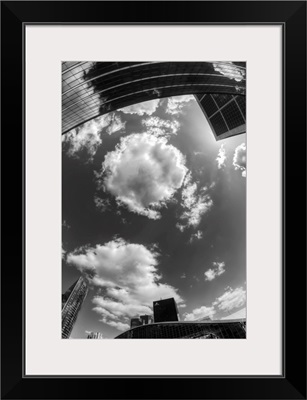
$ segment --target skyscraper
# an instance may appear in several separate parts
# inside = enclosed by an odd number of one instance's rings
[[[86,280],[81,276],[62,296],[62,338],[69,338],[84,300],[88,292],[88,285]]]
[[[217,140],[245,132],[246,63],[241,62],[156,62],[62,62],[62,133],[64,134],[86,122],[101,115],[135,104],[155,99],[186,95],[194,95],[210,125]]]
[[[161,300],[155,301],[153,302],[154,320],[155,323],[159,322],[163,322],[178,321],[178,311],[176,303],[173,297],[168,299]]]
[[[88,333],[87,339],[103,339],[103,334],[100,332],[92,332]]]

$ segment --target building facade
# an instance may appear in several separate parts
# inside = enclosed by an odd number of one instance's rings
[[[86,280],[81,276],[62,296],[62,338],[67,339],[70,337],[72,330],[77,318],[78,314],[87,295],[88,291],[88,284]]]
[[[62,62],[62,133],[64,134],[90,120],[104,114],[135,104],[156,99],[182,95],[195,95],[211,126],[216,139],[232,136],[243,132],[241,111],[245,121],[246,64],[242,62]],[[212,110],[215,114],[211,114],[209,107],[210,97],[204,98],[208,94],[214,94],[213,105],[216,103],[218,110]],[[227,113],[235,112],[238,107],[240,113],[234,118],[224,118]],[[232,104],[222,104],[226,101]],[[221,107],[226,107],[222,113]]]
[[[90,332],[87,337],[87,339],[103,339],[103,336],[101,332]]]
[[[138,326],[145,325],[153,323],[153,317],[150,315],[142,315],[138,317],[136,317],[131,319],[130,323],[130,327],[133,328]]]
[[[149,324],[136,327],[120,334],[114,339],[246,339],[246,319],[238,319],[236,320],[224,320],[200,322],[165,322]]]
[[[160,322],[178,321],[179,320],[178,315],[178,310],[177,305],[173,297],[168,299],[166,299],[155,301],[153,303],[154,321],[155,323]]]

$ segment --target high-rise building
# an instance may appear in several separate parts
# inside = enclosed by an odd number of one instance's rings
[[[149,315],[141,315],[140,317],[132,318],[130,322],[130,327],[133,328],[138,326],[145,325],[153,323],[153,317]]]
[[[241,62],[156,62],[63,62],[62,67],[62,130],[63,134],[98,116],[135,104],[151,100],[183,95],[195,95],[210,125],[217,140],[245,132],[246,63]]]
[[[62,338],[69,338],[84,300],[88,292],[88,285],[86,280],[81,276],[62,296]]]
[[[103,336],[101,332],[92,332],[88,333],[87,339],[103,339]]]
[[[160,322],[178,321],[178,309],[175,301],[174,298],[168,298],[170,299],[166,299],[155,301],[153,302],[154,320],[155,323]]]

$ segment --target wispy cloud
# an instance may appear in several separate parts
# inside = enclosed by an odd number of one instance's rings
[[[225,162],[227,157],[226,156],[226,150],[223,144],[222,144],[219,150],[218,155],[216,159],[218,164],[218,169],[225,167]]]
[[[217,277],[218,276],[222,275],[225,271],[225,262],[212,262],[213,268],[208,269],[204,274],[205,276],[205,280],[207,281],[211,281]]]
[[[94,198],[94,202],[96,207],[100,212],[104,212],[105,211],[109,208],[110,204],[110,201],[107,199],[103,199],[101,198],[97,195],[95,195]]]
[[[177,115],[182,113],[184,108],[188,102],[192,101],[196,101],[193,95],[181,95],[183,96],[178,96],[172,97],[167,99],[166,113],[173,115]]]
[[[186,313],[183,315],[185,321],[193,321],[203,319],[208,317],[212,319],[214,315],[216,312],[213,306],[209,307],[203,306],[202,307],[194,309],[191,313]]]
[[[184,187],[182,191],[182,199],[181,206],[185,209],[180,218],[183,222],[178,222],[176,226],[182,231],[188,227],[197,227],[201,220],[202,215],[209,211],[213,205],[213,202],[210,196],[206,192],[207,188],[203,188],[200,190],[198,190],[198,186],[196,182],[192,182],[192,176],[190,171],[186,177],[184,183]]]
[[[202,239],[203,235],[203,232],[199,230],[197,232],[192,234],[189,241],[191,243],[195,241],[195,240],[199,240]]]
[[[151,219],[157,219],[161,217],[159,210],[171,200],[174,194],[182,185],[187,169],[185,166],[185,159],[180,151],[172,145],[167,144],[166,138],[156,137],[149,134],[133,134],[123,138],[116,147],[115,151],[109,152],[105,157],[100,175],[96,174],[98,181],[102,182],[105,189],[115,197],[119,205],[125,205],[129,210],[138,214],[146,216]]]
[[[176,135],[180,127],[180,123],[176,120],[167,120],[154,116],[146,119],[142,120],[142,124],[146,127],[147,132],[154,135],[158,137],[161,136],[169,138],[172,135]]]
[[[215,71],[219,72],[223,75],[238,82],[242,81],[245,77],[245,71],[244,69],[237,66],[231,62],[219,62],[217,63],[213,63],[213,67]]]
[[[136,114],[142,116],[145,114],[147,115],[151,115],[155,112],[159,105],[160,100],[158,99],[153,99],[155,100],[151,100],[144,102],[136,104],[119,109],[118,111],[122,111],[123,113],[130,114]]]
[[[110,135],[111,135],[124,129],[126,124],[126,122],[123,122],[121,119],[120,115],[115,115],[117,114],[113,113],[111,118],[110,123],[106,130],[106,132]]]
[[[246,290],[243,289],[243,287],[239,287],[235,289],[230,288],[232,287],[227,287],[224,293],[219,297],[216,300],[213,304],[216,307],[221,311],[229,311],[235,308],[242,306],[246,303]]]
[[[233,159],[233,165],[237,171],[238,169],[242,172],[242,176],[245,177],[246,177],[246,144],[244,143],[240,144],[235,150],[234,156]]]

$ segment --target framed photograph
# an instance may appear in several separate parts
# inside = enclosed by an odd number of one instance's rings
[[[250,2],[102,2],[3,2],[2,8],[2,149],[15,148],[23,165],[8,160],[8,152],[2,151],[3,165],[14,164],[13,173],[2,174],[4,198],[3,233],[2,272],[2,399],[188,398],[223,399],[306,399],[306,277],[305,232],[298,232],[306,208],[306,3],[302,1]],[[22,221],[22,252],[12,260],[18,241],[15,226]]]

